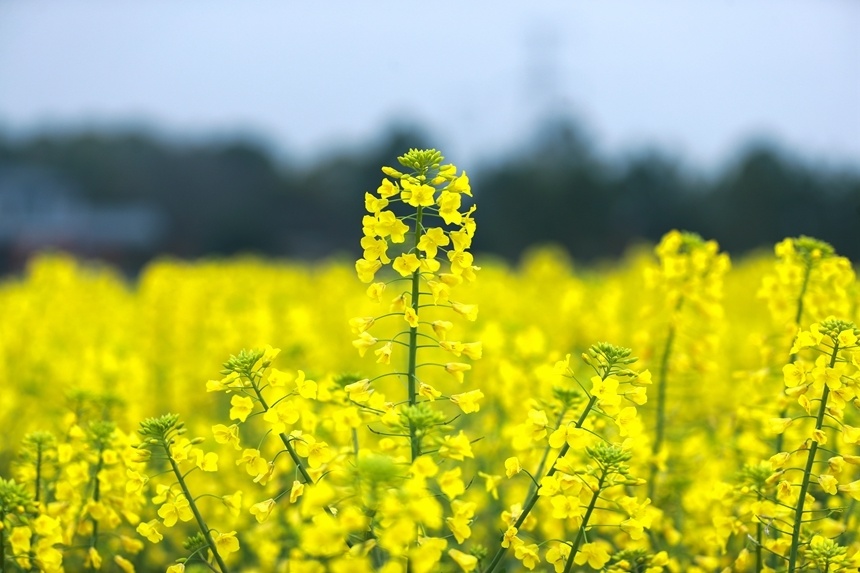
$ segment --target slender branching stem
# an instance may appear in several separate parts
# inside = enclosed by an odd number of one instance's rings
[[[591,500],[581,523],[564,569],[564,573],[571,573],[576,555],[584,538],[587,526],[599,496],[608,473],[608,469],[604,467]]]
[[[222,573],[229,573],[228,568],[219,553],[211,533],[204,520],[189,490],[178,465],[171,455],[168,443],[162,440],[162,445],[166,453],[167,458],[176,477],[184,495],[188,502],[200,530],[213,554],[214,557]]]
[[[807,461],[804,471],[794,518],[789,556],[788,573],[796,572],[800,541],[800,535],[803,519],[805,500],[809,486],[816,454],[819,444],[816,440],[812,440],[808,453]],[[820,431],[823,425],[829,393],[829,388],[825,383],[816,420],[815,430]],[[835,341],[830,360],[829,367],[834,368],[839,348],[839,343]]]
[[[411,407],[417,403],[417,380],[416,375],[417,363],[418,327],[410,327],[409,332],[407,379],[408,402]],[[420,268],[413,272],[411,282],[411,306],[417,315],[419,309],[420,287]],[[409,426],[411,457],[413,461],[420,455],[420,441],[416,434],[416,428],[411,420]],[[417,206],[414,234],[414,246],[417,257],[420,237],[423,212],[423,207]]]
[[[539,488],[535,488],[530,495],[523,507],[522,511],[513,526],[518,529],[526,519],[538,500],[539,496]],[[507,548],[500,546],[484,573],[490,573],[495,570],[505,555]],[[576,423],[576,428],[581,428],[584,423],[587,416],[597,401],[597,396],[591,396],[582,413]],[[565,443],[562,447],[558,455],[550,468],[546,473],[546,477],[552,476],[557,471],[556,462],[565,456],[569,449],[569,444]],[[601,377],[605,379],[608,374],[608,372]]]

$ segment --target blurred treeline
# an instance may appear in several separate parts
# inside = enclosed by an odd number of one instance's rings
[[[560,122],[542,131],[533,141],[503,157],[489,157],[477,166],[464,165],[454,157],[448,158],[469,173],[478,207],[475,249],[514,260],[532,244],[555,243],[564,246],[574,259],[587,262],[618,255],[638,240],[655,241],[670,228],[690,230],[719,241],[722,247],[735,255],[760,247],[768,247],[783,237],[808,234],[832,243],[841,254],[860,261],[860,171],[827,167],[795,160],[786,153],[769,146],[750,147],[725,167],[706,176],[696,173],[669,156],[650,150],[621,159],[601,157],[573,123]],[[310,162],[277,161],[265,146],[244,141],[186,144],[170,143],[144,135],[66,134],[13,140],[0,136],[0,210],[3,202],[4,183],[16,169],[38,170],[61,182],[76,199],[89,207],[139,205],[158,216],[150,238],[131,247],[105,248],[67,237],[57,246],[112,258],[130,270],[161,253],[190,257],[248,252],[308,259],[335,254],[358,255],[364,192],[375,190],[381,179],[380,168],[410,147],[434,147],[432,140],[418,130],[394,129],[374,144],[340,150]],[[7,235],[3,240],[11,265],[43,238],[22,245]]]

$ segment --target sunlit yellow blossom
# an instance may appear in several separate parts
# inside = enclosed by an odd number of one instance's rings
[[[304,484],[295,479],[291,487],[290,494],[290,503],[296,503],[299,497],[301,497],[304,491]]]
[[[448,225],[461,223],[463,219],[463,214],[459,211],[462,199],[460,194],[447,191],[442,191],[437,201],[439,208],[439,214]]]
[[[403,277],[410,277],[420,266],[420,261],[414,253],[406,253],[408,254],[401,255],[394,259],[391,267]]]
[[[418,390],[418,395],[426,398],[431,401],[435,400],[441,396],[441,392],[436,389],[432,386],[428,384],[423,383],[419,383]]]
[[[251,506],[250,513],[254,516],[258,523],[262,523],[267,520],[275,506],[275,500],[270,498]]]
[[[454,499],[465,492],[465,485],[461,478],[462,470],[459,466],[453,469],[443,472],[438,478],[438,484],[443,493],[450,499]]]
[[[368,349],[374,346],[379,341],[367,332],[362,332],[359,337],[359,338],[352,341],[352,345],[359,351],[359,355],[363,357]]]
[[[365,316],[363,317],[355,317],[350,319],[349,322],[350,327],[353,333],[358,335],[368,330],[375,322],[375,318],[371,316]]]
[[[386,342],[383,346],[376,350],[374,352],[377,357],[377,363],[384,364],[390,364],[391,360],[391,356],[393,349],[391,342]]]
[[[389,201],[385,197],[379,198],[369,193],[365,193],[365,208],[368,212],[373,214],[377,214],[388,206]]]
[[[254,476],[265,473],[268,469],[268,464],[266,460],[261,457],[259,450],[255,449],[244,449],[242,455],[239,460],[236,461],[236,465],[244,465],[248,474]]]
[[[471,365],[463,363],[455,362],[450,362],[445,364],[445,370],[453,376],[459,383],[463,383],[464,379],[464,372],[471,370]]]
[[[586,563],[592,568],[599,571],[609,561],[610,556],[601,543],[586,543],[581,546],[579,551],[573,561],[580,566]]]
[[[470,458],[474,457],[471,447],[470,441],[462,430],[455,436],[446,435],[443,440],[438,452],[441,457],[461,461],[466,457]]]
[[[370,283],[372,282],[377,271],[381,268],[383,263],[379,260],[368,260],[363,258],[357,260],[355,264],[355,269],[360,281],[366,283]]]
[[[510,457],[506,459],[504,464],[506,472],[506,477],[510,478],[522,471],[522,468],[519,461],[517,457]]]
[[[230,419],[237,419],[241,422],[245,422],[248,416],[254,410],[254,402],[250,397],[235,395],[231,399],[231,409],[229,415]]]
[[[448,554],[465,573],[473,572],[477,568],[478,562],[477,557],[462,552],[456,549],[449,549]]]
[[[158,531],[157,527],[159,524],[158,520],[149,520],[151,521],[139,523],[136,529],[138,533],[153,543],[158,543],[163,539],[163,535]]]
[[[163,504],[159,509],[157,513],[163,519],[163,524],[167,527],[171,527],[179,520],[185,522],[190,521],[194,517],[188,501],[185,497],[179,497],[173,501],[169,501]]]
[[[434,187],[424,184],[416,184],[407,180],[402,181],[403,190],[402,195],[406,203],[414,207],[426,207],[434,205],[434,196],[436,191]]]
[[[219,554],[226,555],[239,551],[240,546],[234,530],[230,532],[226,533],[217,532],[212,536]]]
[[[380,196],[380,197],[387,198],[391,197],[400,193],[400,189],[398,188],[397,184],[393,182],[388,179],[383,179],[381,185],[378,187],[377,192]]]
[[[415,310],[411,307],[407,307],[404,312],[404,320],[408,323],[411,328],[417,328],[419,323],[419,318]]]
[[[295,404],[292,400],[282,400],[271,407],[264,413],[263,418],[270,426],[275,434],[285,432],[299,420],[300,414]]]
[[[434,227],[426,230],[426,231],[420,238],[417,248],[426,254],[427,258],[434,259],[436,256],[438,248],[446,246],[450,243],[450,239],[441,228]]]
[[[473,390],[468,392],[460,394],[451,395],[450,400],[459,406],[462,411],[467,414],[476,412],[480,410],[480,402],[484,397],[482,390]]]
[[[466,319],[470,321],[474,321],[477,319],[478,311],[478,306],[473,304],[465,304],[457,302],[451,301],[452,309],[459,314],[463,315]]]
[[[381,296],[385,290],[386,286],[385,283],[378,282],[370,284],[366,291],[367,296],[372,300],[379,302],[381,301]]]
[[[523,544],[516,546],[514,554],[517,559],[520,560],[525,568],[532,570],[540,563],[539,548],[537,544]]]
[[[818,481],[824,491],[831,495],[836,495],[838,482],[833,475],[823,474],[818,476]]]

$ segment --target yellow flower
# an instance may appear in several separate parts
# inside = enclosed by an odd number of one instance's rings
[[[818,476],[818,481],[822,488],[825,492],[831,495],[837,495],[837,487],[838,483],[836,479],[833,475],[823,474]]]
[[[413,253],[406,253],[395,258],[392,264],[392,268],[404,277],[409,277],[416,271],[417,271],[421,264],[417,256]]]
[[[260,451],[256,449],[244,449],[242,455],[239,460],[236,461],[236,465],[240,465],[245,464],[247,473],[250,475],[255,476],[266,473],[268,469],[268,464],[266,460],[260,456]]]
[[[455,362],[450,362],[445,364],[445,370],[453,376],[458,382],[462,384],[464,380],[464,372],[470,370],[471,370],[471,365],[463,363]]]
[[[381,296],[384,291],[386,287],[385,283],[377,282],[370,285],[367,289],[366,293],[368,297],[376,302],[381,302]]]
[[[360,281],[364,283],[371,283],[373,280],[377,271],[381,268],[383,263],[379,260],[368,260],[364,258],[356,260],[355,269]]]
[[[589,566],[596,570],[600,570],[610,560],[610,556],[601,543],[594,543],[587,543],[583,544],[574,559],[574,562],[579,565],[583,565],[587,562]]]
[[[462,473],[462,469],[457,466],[456,468],[442,473],[437,481],[442,492],[450,499],[454,499],[465,492],[465,485],[461,478]]]
[[[459,406],[462,411],[467,414],[476,412],[480,410],[480,406],[479,401],[483,399],[485,394],[480,390],[474,390],[463,393],[450,396],[451,401]]]
[[[123,557],[119,555],[115,555],[113,559],[117,566],[125,573],[135,573],[135,569],[133,563]]]
[[[515,548],[515,557],[523,563],[523,566],[532,571],[540,562],[539,549],[538,544],[527,544],[523,543]]]
[[[453,310],[459,314],[463,315],[467,320],[471,321],[475,321],[477,317],[478,313],[478,306],[473,304],[465,304],[453,301],[451,303]]]
[[[125,489],[127,493],[135,493],[141,491],[148,481],[148,477],[140,474],[133,470],[127,468],[126,473],[127,479]]]
[[[404,317],[405,321],[413,328],[417,328],[419,324],[419,318],[415,310],[411,306],[405,308]]]
[[[416,184],[408,180],[403,179],[402,183],[403,189],[401,196],[406,203],[414,207],[422,206],[426,207],[434,205],[434,197],[436,190],[434,187],[424,184]]]
[[[360,240],[360,244],[363,249],[363,260],[370,261],[378,261],[384,264],[390,263],[390,259],[387,255],[388,242],[384,239],[383,239],[366,236]]]
[[[232,531],[227,533],[217,533],[213,536],[213,540],[219,553],[220,554],[225,555],[239,551],[240,546],[237,538],[236,537],[236,531]]]
[[[303,493],[305,488],[304,484],[295,479],[292,485],[290,493],[290,503],[294,504]]]
[[[318,390],[318,384],[313,380],[307,379],[304,371],[298,369],[295,383],[300,396],[306,399],[316,399]]]
[[[456,549],[449,549],[448,554],[458,565],[465,573],[473,571],[477,568],[478,560],[476,556],[470,555],[462,552]]]
[[[450,239],[441,228],[430,228],[422,235],[417,246],[418,250],[425,252],[428,259],[434,259],[436,256],[438,248],[446,246],[450,243]]]
[[[245,422],[248,416],[254,410],[254,403],[250,397],[235,395],[231,399],[231,409],[229,415],[231,419],[237,419],[241,422]]]
[[[426,398],[431,401],[433,401],[441,396],[441,392],[429,385],[422,382],[419,383],[418,392],[419,395]]]
[[[230,444],[237,450],[241,449],[239,435],[239,430],[238,425],[234,424],[230,425],[229,427],[222,424],[218,424],[211,427],[216,442],[223,444]]]
[[[442,191],[437,201],[439,208],[439,214],[448,225],[462,223],[463,219],[463,215],[459,210],[462,199],[460,194],[447,191]]]
[[[190,521],[194,517],[188,501],[185,497],[179,497],[172,502],[169,501],[161,505],[157,513],[162,518],[163,522],[166,527],[171,527],[179,520],[185,522]]]
[[[366,353],[366,351],[377,343],[378,339],[372,336],[366,332],[362,332],[359,337],[359,338],[352,341],[352,345],[359,351],[359,354],[362,358]]]
[[[254,516],[258,523],[262,523],[266,521],[271,513],[275,506],[275,501],[271,498],[252,505],[249,512]]]
[[[510,457],[505,460],[504,464],[506,472],[506,476],[510,478],[522,471],[522,468],[519,461],[517,457]]]
[[[185,571],[185,567],[184,563],[179,563],[172,565],[167,568],[166,573],[184,573]]]
[[[375,318],[371,316],[366,316],[364,317],[355,317],[350,319],[349,322],[350,327],[353,334],[360,334],[368,330],[375,322]]]
[[[382,198],[378,198],[373,195],[369,193],[365,193],[365,208],[368,212],[373,214],[377,214],[388,206],[389,202],[384,196]]]
[[[400,190],[396,183],[393,182],[388,179],[383,179],[381,185],[378,187],[377,192],[380,196],[384,198],[388,198],[398,194]]]
[[[462,429],[457,436],[446,435],[443,439],[442,445],[439,448],[438,453],[440,457],[461,461],[465,458],[474,458],[470,441]]]
[[[224,504],[229,510],[234,517],[238,517],[241,511],[243,493],[241,490],[237,490],[234,494],[223,495],[221,499]]]
[[[264,413],[263,418],[270,426],[272,430],[275,434],[286,432],[288,427],[293,425],[300,419],[300,413],[296,406],[292,400],[283,400],[271,407]]]
[[[158,520],[149,520],[151,521],[139,523],[136,529],[138,533],[153,543],[158,543],[163,539],[163,535],[158,531],[157,526],[159,524]]]
[[[380,348],[374,351],[374,352],[377,357],[377,363],[384,364],[390,364],[391,360],[391,356],[393,348],[391,342],[387,342]]]

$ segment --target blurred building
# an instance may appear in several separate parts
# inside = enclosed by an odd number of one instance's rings
[[[39,167],[15,166],[0,166],[0,251],[4,270],[19,268],[27,258],[35,252],[52,249],[66,251],[83,257],[96,257],[117,262],[154,252],[166,227],[165,218],[159,210],[150,206],[139,204],[104,206],[91,204],[74,187],[50,170]]]

